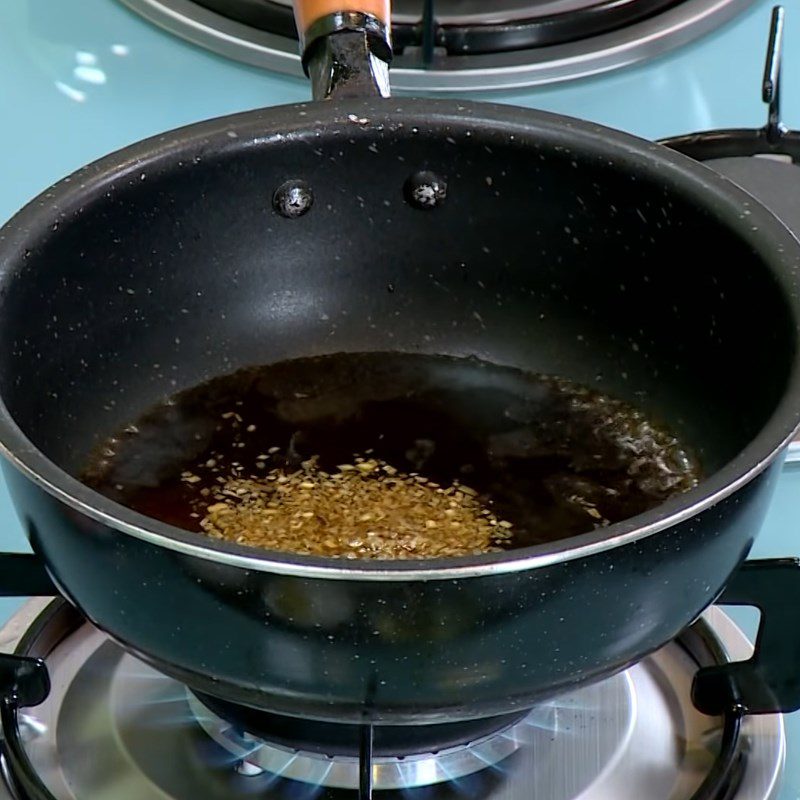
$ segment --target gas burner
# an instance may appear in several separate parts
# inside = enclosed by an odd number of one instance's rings
[[[689,696],[697,667],[750,656],[752,647],[725,614],[713,608],[694,627],[644,661],[606,681],[580,689],[533,710],[509,726],[508,720],[472,722],[470,741],[459,742],[455,725],[443,724],[435,734],[417,727],[375,734],[371,763],[372,788],[388,797],[392,790],[402,790],[406,800],[415,796],[451,800],[466,796],[486,800],[539,797],[555,800],[645,797],[649,800],[764,800],[774,797],[784,758],[783,721],[779,715],[707,717],[694,710]],[[343,790],[351,798],[364,779],[363,763],[348,744],[350,755],[329,754],[337,739],[316,747],[304,740],[301,750],[291,746],[297,730],[314,730],[314,724],[292,721],[281,728],[280,742],[264,738],[275,731],[275,719],[257,713],[260,737],[244,732],[230,707],[220,708],[230,720],[216,714],[183,687],[124,651],[62,601],[30,601],[0,632],[3,649],[45,660],[53,686],[42,704],[16,711],[2,703],[4,773],[11,797],[21,800],[109,800],[132,796],[139,800],[218,800],[259,795],[266,798],[333,797]],[[400,735],[405,742],[400,756],[385,750]],[[430,746],[445,729],[439,750]]]
[[[224,702],[210,696],[190,693],[189,704],[198,722],[213,740],[246,765],[250,771],[266,771],[287,778],[317,785],[355,789],[359,787],[359,766],[364,726],[323,722],[283,716]],[[499,717],[449,723],[409,726],[374,726],[372,734],[373,785],[375,789],[404,789],[458,779],[499,763],[521,745],[514,726],[529,714],[523,712]],[[543,723],[552,731],[550,717]]]
[[[358,790],[360,778],[360,761],[358,747],[352,753],[341,755],[333,742],[327,752],[319,747],[305,750],[253,735],[234,726],[214,714],[194,696],[190,695],[189,704],[202,728],[238,762],[246,774],[257,774],[265,771],[282,778],[320,786]],[[409,726],[405,732],[407,754],[391,755],[374,751],[372,761],[372,780],[374,790],[409,789],[456,780],[498,765],[521,746],[524,727],[531,724],[537,712],[533,712],[523,725],[512,726],[466,742],[429,751],[423,746],[413,747],[414,734],[422,728]],[[544,730],[552,733],[555,723],[549,707],[540,712],[541,723]],[[376,728],[376,739],[381,734],[381,728]]]
[[[325,722],[285,716],[234,704],[203,694],[195,693],[197,707],[205,707],[205,715],[211,714],[227,726],[246,732],[252,736],[295,751],[305,751],[322,755],[359,756],[363,725]],[[375,726],[372,745],[373,757],[387,756],[404,757],[430,752],[436,753],[483,740],[507,730],[528,714],[527,710],[495,717],[437,724],[415,725]]]
[[[396,53],[391,76],[394,90],[453,91],[501,89],[537,85],[600,73],[660,55],[719,27],[749,6],[749,0],[520,0],[395,0],[393,11],[393,36]],[[290,0],[122,0],[126,5],[167,30],[215,52],[254,65],[297,75],[302,75]]]

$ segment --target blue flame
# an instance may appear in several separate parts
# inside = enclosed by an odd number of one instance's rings
[[[184,692],[177,696],[167,695],[153,696],[140,700],[137,707],[128,709],[128,715],[137,717],[142,726],[152,728],[188,728],[197,725],[197,720],[187,702]]]
[[[189,702],[186,687],[131,658],[125,662],[127,676],[140,691],[134,695],[125,694],[123,713],[142,728],[182,728],[189,732],[199,731],[203,734],[196,738],[199,758],[211,769],[234,770],[245,761],[257,766],[257,759],[252,758],[263,745],[261,741],[245,735],[232,727],[225,733],[231,745],[218,743],[203,731],[201,711],[195,712]],[[409,800],[451,800],[455,798],[482,800],[492,792],[492,787],[506,780],[513,771],[515,749],[508,748],[513,751],[495,763],[479,749],[472,749],[475,772],[459,777],[447,773],[446,762],[439,762],[440,775],[445,781],[383,792],[387,797],[400,795]],[[284,800],[317,800],[323,793],[336,798],[341,790],[331,789],[324,784],[333,765],[318,765],[318,770],[307,781],[285,777],[298,756],[287,751],[285,762],[282,758],[271,770],[235,775],[237,790],[247,797],[270,793]],[[577,713],[593,712],[592,703],[580,702],[586,698],[573,697],[554,701],[534,708],[522,721],[500,735],[518,747],[524,747],[544,737],[579,735],[579,730],[570,727],[569,722]],[[357,793],[353,790],[346,790],[346,796],[354,797]]]
[[[283,780],[281,795],[290,799],[288,800],[314,800],[322,794],[326,787],[320,783],[307,783],[299,781],[289,780]]]

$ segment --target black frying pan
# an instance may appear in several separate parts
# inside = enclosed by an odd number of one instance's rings
[[[194,125],[135,145],[88,166],[30,203],[0,233],[0,430],[8,484],[32,544],[61,592],[128,649],[212,699],[317,720],[406,724],[504,715],[623,668],[670,640],[716,598],[746,556],[764,516],[785,448],[800,419],[798,242],[763,207],[710,170],[662,147],[580,121],[516,108],[462,102],[347,98],[241,114]],[[513,552],[445,561],[352,563],[247,549],[169,527],[114,504],[74,479],[92,445],[165,395],[241,366],[318,353],[389,350],[468,355],[595,384],[665,420],[698,450],[709,474],[698,488],[640,516],[584,536]],[[355,14],[326,20],[350,28],[310,44],[317,85],[348,93],[356,80],[375,86],[373,70],[341,67],[360,48],[376,52],[377,19],[365,34]],[[421,203],[413,188],[432,185]]]

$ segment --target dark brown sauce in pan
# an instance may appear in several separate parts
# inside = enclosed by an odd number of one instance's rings
[[[415,472],[446,487],[456,480],[477,491],[496,516],[513,524],[513,537],[503,546],[511,548],[571,537],[645,511],[697,484],[700,467],[680,441],[630,405],[567,381],[469,359],[410,354],[342,354],[293,360],[240,371],[187,390],[149,411],[98,449],[88,464],[82,480],[109,497],[143,514],[186,529],[199,531],[203,508],[202,491],[224,475],[260,476],[277,465],[291,472],[304,460],[317,455],[320,469],[333,469],[360,454],[384,461],[403,472]]]

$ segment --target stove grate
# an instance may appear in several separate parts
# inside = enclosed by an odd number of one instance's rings
[[[762,99],[767,107],[767,122],[761,129],[730,129],[693,133],[661,140],[662,144],[699,161],[705,162],[726,158],[757,157],[784,158],[794,164],[800,164],[800,131],[789,130],[782,121],[780,112],[784,10],[783,6],[775,6],[772,12],[762,85]]]

